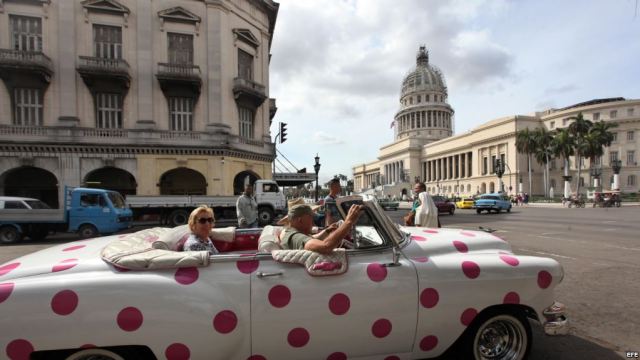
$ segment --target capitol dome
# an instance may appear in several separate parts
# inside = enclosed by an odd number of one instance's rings
[[[448,103],[448,92],[444,76],[438,68],[429,63],[429,55],[425,46],[421,46],[416,57],[416,66],[403,78],[400,99],[400,109],[394,117],[395,141],[407,137],[423,139],[427,143],[445,138],[453,135],[453,117],[454,111]]]

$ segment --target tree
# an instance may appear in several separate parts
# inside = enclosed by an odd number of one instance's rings
[[[531,155],[534,153],[536,145],[535,139],[532,132],[527,128],[521,130],[516,133],[516,148],[519,153],[523,153],[527,155],[528,163],[529,187],[529,194],[532,194],[531,163]]]
[[[550,159],[553,155],[551,145],[553,138],[552,134],[543,127],[539,127],[534,130],[533,135],[536,145],[534,155],[536,159],[539,164],[544,165],[544,180],[545,196],[548,196],[549,186],[549,163]]]
[[[574,149],[575,143],[574,139],[569,130],[565,128],[566,129],[558,129],[553,139],[552,144],[552,151],[555,156],[561,156],[564,160],[564,197],[567,198],[570,196],[569,169],[569,159],[574,153]]]
[[[605,123],[604,121],[594,122],[588,133],[584,138],[584,142],[582,152],[584,156],[589,158],[590,163],[589,165],[591,169],[595,163],[595,159],[604,155],[604,147],[609,147],[613,139],[613,133],[609,130],[618,126],[616,123]]]
[[[573,121],[568,128],[569,133],[573,136],[575,149],[576,159],[578,170],[576,182],[576,194],[580,194],[580,183],[582,163],[583,157],[589,146],[585,138],[593,125],[592,121],[584,119],[584,117],[580,111],[575,117],[568,118]]]

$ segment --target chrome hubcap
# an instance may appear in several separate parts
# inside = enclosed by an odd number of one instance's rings
[[[474,341],[475,355],[476,359],[488,359],[517,360],[522,358],[527,347],[527,343],[526,332],[522,324],[516,319],[509,316],[497,316],[484,323],[477,333]]]

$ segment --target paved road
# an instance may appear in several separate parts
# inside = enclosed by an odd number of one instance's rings
[[[472,210],[458,210],[454,216],[444,215],[440,217],[442,226],[459,228],[476,229],[480,226],[497,229],[497,234],[509,242],[517,254],[551,257],[560,262],[565,270],[565,279],[556,289],[557,299],[567,306],[571,322],[570,335],[562,337],[547,337],[537,327],[531,359],[616,359],[625,358],[626,351],[640,351],[640,280],[637,275],[640,270],[640,207],[628,207],[607,209],[591,208],[580,209],[524,207],[515,209],[509,214],[477,214]],[[386,212],[398,222],[406,211]]]
[[[440,219],[444,227],[475,229],[479,226],[489,227],[498,230],[497,234],[509,241],[516,253],[554,258],[562,264],[566,273],[564,281],[557,288],[557,299],[567,305],[572,325],[570,335],[561,337],[549,337],[544,335],[539,326],[534,326],[534,344],[530,360],[581,359],[622,359],[625,351],[640,351],[640,283],[637,274],[640,269],[640,207],[628,207],[608,209],[527,208],[516,208],[509,214],[487,214],[477,215],[473,210],[458,210],[454,216],[444,215]],[[74,235],[57,235],[52,238],[38,243],[29,242],[10,246],[0,246],[0,264],[19,256],[56,244],[75,240]],[[405,210],[386,212],[390,217],[399,222]]]

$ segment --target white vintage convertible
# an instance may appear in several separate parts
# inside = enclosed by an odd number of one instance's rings
[[[221,254],[209,257],[206,252],[183,252],[179,247],[188,234],[187,227],[147,229],[133,234],[110,236],[60,245],[0,265],[0,357],[12,359],[214,359],[421,359],[452,353],[463,359],[525,359],[533,343],[529,318],[540,322],[548,334],[562,334],[568,328],[562,305],[554,301],[554,288],[564,278],[561,266],[552,259],[512,254],[509,244],[490,233],[466,230],[401,227],[391,221],[373,198],[347,197],[337,202],[342,212],[355,202],[363,202],[366,210],[343,247],[326,256],[305,250],[279,250],[279,227],[246,230],[216,229],[211,233]]]

